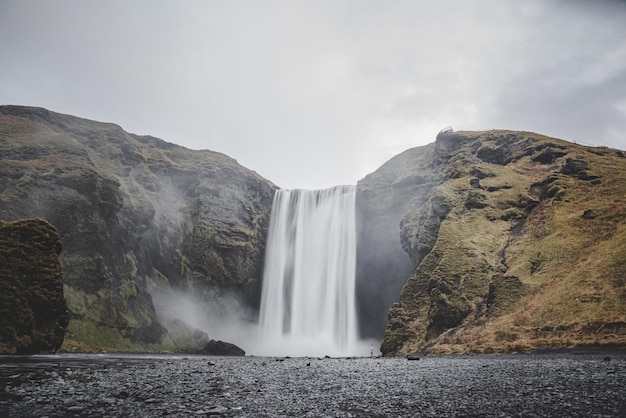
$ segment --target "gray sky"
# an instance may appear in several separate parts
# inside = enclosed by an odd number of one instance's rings
[[[120,125],[131,133],[148,134],[194,149],[209,149],[226,153],[283,188],[323,188],[338,184],[353,184],[400,151],[433,142],[438,131],[450,125],[457,130],[504,129],[527,130],[582,143],[626,148],[626,1],[538,1],[468,0],[460,1],[286,0],[170,1],[0,0],[0,104],[30,105]]]

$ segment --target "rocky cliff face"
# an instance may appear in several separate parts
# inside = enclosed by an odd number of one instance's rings
[[[559,346],[626,345],[626,160],[622,151],[603,148],[589,148],[526,132],[490,131],[440,134],[435,144],[407,151],[401,164],[389,163],[359,183],[366,221],[371,231],[388,229],[386,241],[395,233],[416,269],[402,289],[399,299],[391,308],[381,349],[384,355],[400,355],[422,350],[432,353],[472,352],[507,352]],[[373,273],[384,281],[391,277],[382,269]],[[401,259],[396,245],[394,257]],[[406,194],[397,191],[405,187]]]
[[[61,245],[56,229],[48,223],[40,219],[30,219],[9,223],[0,221],[0,354],[26,354],[55,352],[61,347],[68,322],[67,306],[63,294],[63,282],[60,257]]]
[[[422,350],[432,353],[473,352],[507,352],[557,346],[626,345],[626,160],[623,151],[586,147],[526,132],[492,131],[439,134],[435,143],[403,152],[357,184],[358,247],[357,252],[357,295],[362,337],[384,337],[381,349],[385,355],[400,355]],[[248,307],[257,308],[260,294],[264,246],[275,186],[227,156],[209,151],[193,151],[152,137],[129,134],[116,125],[90,121],[37,108],[0,105],[0,219],[7,221],[39,217],[55,226],[63,246],[61,261],[69,321],[62,350],[203,350],[215,335],[194,330],[193,311],[216,316],[218,320],[240,315]],[[43,312],[53,312],[59,326],[44,324],[51,337],[31,344],[10,324],[23,324],[17,320],[0,322],[3,342],[8,335],[23,344],[0,347],[4,351],[57,350],[64,326],[60,299],[46,296],[31,313],[19,311],[26,328],[40,324]],[[26,269],[58,260],[58,241],[41,239],[28,237],[27,244],[49,252],[23,265],[1,260],[0,269]],[[0,298],[18,288],[3,281]],[[50,266],[52,280],[58,288],[61,271]],[[33,302],[44,293],[24,291]],[[12,271],[13,277],[35,274]],[[36,230],[49,232],[38,220]]]
[[[382,338],[387,321],[386,314],[393,302],[397,301],[402,287],[419,262],[418,252],[415,253],[413,259],[407,255],[406,243],[400,239],[400,223],[405,214],[414,214],[427,207],[432,189],[441,182],[440,168],[436,161],[436,151],[434,143],[426,146],[408,150],[393,158],[373,173],[358,182],[357,189],[357,224],[358,234],[356,283],[361,335],[367,337]],[[430,237],[422,233],[422,240],[431,239],[437,235],[438,223],[430,226]]]
[[[34,217],[44,218],[57,228],[64,248],[62,260],[66,294],[71,318],[66,339],[66,349],[92,350],[107,349],[144,349],[173,341],[168,338],[168,322],[156,316],[153,296],[173,292],[193,295],[196,300],[210,305],[223,294],[253,307],[258,304],[266,230],[275,186],[225,155],[209,151],[193,151],[153,137],[129,134],[116,125],[91,121],[35,108],[1,105],[0,110],[0,219],[11,220]]]

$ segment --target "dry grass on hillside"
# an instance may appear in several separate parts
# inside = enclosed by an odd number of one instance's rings
[[[510,187],[504,193],[488,195],[487,206],[470,215],[466,212],[458,214],[454,222],[463,223],[464,240],[476,243],[489,254],[493,254],[490,246],[479,242],[487,236],[495,242],[502,241],[508,232],[494,229],[494,219],[501,215],[506,201],[520,193],[520,187],[529,192],[531,183],[559,169],[568,158],[584,161],[589,166],[583,174],[559,177],[560,196],[543,201],[529,215],[520,233],[508,242],[505,251],[506,275],[518,277],[528,291],[526,296],[516,302],[511,311],[496,317],[486,317],[477,312],[462,325],[441,335],[427,351],[432,354],[467,352],[487,353],[494,352],[518,352],[550,347],[603,346],[626,347],[626,159],[613,150],[593,149],[569,144],[569,153],[554,166],[533,166],[523,159],[481,182],[484,187],[505,183]],[[442,231],[445,235],[446,227],[443,223]],[[492,225],[483,221],[490,218]],[[478,212],[484,215],[483,219],[477,216]]]

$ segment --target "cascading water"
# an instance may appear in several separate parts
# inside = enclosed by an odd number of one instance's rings
[[[358,337],[355,301],[356,230],[355,225],[355,202],[356,188],[352,186],[338,186],[329,189],[312,191],[302,190],[278,190],[274,197],[266,253],[260,317],[260,330],[262,334],[262,351],[269,355],[354,355]]]

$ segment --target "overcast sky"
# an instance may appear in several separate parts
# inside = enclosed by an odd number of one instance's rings
[[[323,188],[338,184],[353,184],[400,151],[433,142],[438,131],[449,125],[458,130],[504,129],[525,130],[583,143],[626,149],[626,1],[517,1],[489,0],[425,1],[343,0],[105,1],[0,0],[0,104],[30,105],[101,121],[117,123],[131,133],[152,135],[194,149],[210,149],[227,154],[283,188]]]

